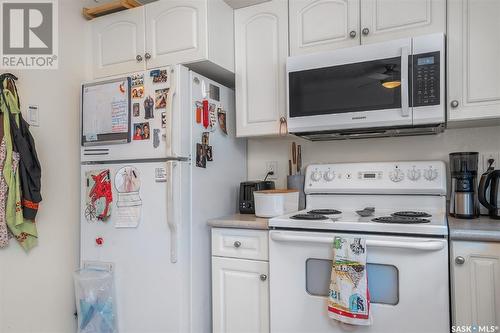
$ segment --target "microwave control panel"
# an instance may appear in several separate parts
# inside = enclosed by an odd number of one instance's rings
[[[426,53],[413,55],[413,101],[412,106],[416,107],[420,106],[439,105],[440,103],[440,56],[440,52],[432,52],[430,53]]]

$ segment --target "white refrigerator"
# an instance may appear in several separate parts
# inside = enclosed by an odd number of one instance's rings
[[[211,308],[210,233],[206,223],[208,219],[235,213],[237,208],[239,182],[246,180],[246,140],[235,138],[235,118],[234,91],[189,70],[180,65],[126,75],[133,84],[128,93],[132,93],[130,123],[131,131],[129,140],[119,144],[95,144],[90,134],[81,133],[91,140],[81,148],[81,216],[80,261],[81,267],[111,269],[114,273],[118,330],[122,333],[173,332],[211,332]],[[204,168],[197,166],[197,144],[211,145],[212,162],[205,159]],[[209,106],[210,125],[205,129],[203,99]],[[93,185],[109,182],[107,186],[97,187],[98,196]],[[218,116],[224,112],[227,134],[223,130],[224,119]],[[149,135],[145,135],[144,124],[148,124]],[[203,132],[208,132],[208,143],[203,136]],[[154,106],[146,100],[151,96]],[[112,203],[108,200],[111,187]],[[86,119],[82,115],[82,130]],[[203,166],[203,161],[200,157],[198,163]]]

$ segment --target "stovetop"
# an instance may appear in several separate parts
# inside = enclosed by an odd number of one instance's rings
[[[304,190],[306,194],[307,209],[286,215],[270,219],[268,224],[272,228],[281,228],[310,230],[335,230],[351,232],[369,232],[385,234],[426,235],[448,235],[446,212],[446,167],[442,161],[403,161],[401,162],[310,164],[306,169]]]
[[[332,215],[310,214],[311,209],[304,210],[273,218],[269,220],[269,226],[273,228],[300,229],[327,230],[394,234],[429,235],[447,235],[448,233],[446,214],[444,210],[426,211],[425,212],[418,210],[418,214],[406,214],[407,216],[402,216],[396,210],[388,209],[375,209],[373,216],[361,216],[354,210],[343,210],[341,214]]]

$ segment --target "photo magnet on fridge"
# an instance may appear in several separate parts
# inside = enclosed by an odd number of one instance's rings
[[[208,132],[203,132],[202,135],[202,144],[205,145],[209,145],[209,137],[210,133]]]
[[[149,122],[146,122],[142,123],[135,123],[133,126],[134,133],[133,138],[133,140],[149,140],[150,138],[150,127]]]
[[[163,83],[167,82],[168,78],[168,71],[166,70],[162,70],[156,69],[158,70],[152,70],[150,73],[150,77],[154,78],[153,79],[153,83]]]
[[[140,115],[140,103],[133,103],[133,116],[135,117],[139,117]]]
[[[166,108],[167,101],[169,88],[165,88],[163,89],[159,89],[155,90],[155,108],[158,109],[162,109]]]
[[[206,158],[205,147],[203,144],[197,143],[196,146],[196,165],[197,167],[206,168]]]
[[[213,161],[213,153],[212,146],[208,146],[208,144],[205,149],[206,151],[206,157],[207,161]]]
[[[131,77],[131,87],[136,87],[143,86],[144,82],[144,74],[140,73],[136,74],[133,74]]]
[[[154,106],[154,101],[152,97],[150,96],[149,96],[144,100],[145,118],[146,119],[150,119],[154,118],[154,114],[153,110]]]
[[[219,126],[223,133],[227,135],[226,116],[226,112],[220,107],[219,106],[217,113],[218,120]]]
[[[131,91],[132,99],[140,99],[144,97],[144,88],[143,86],[139,86],[137,87],[133,87]]]
[[[166,128],[167,122],[167,117],[166,112],[162,112],[161,115],[161,126],[162,128]]]

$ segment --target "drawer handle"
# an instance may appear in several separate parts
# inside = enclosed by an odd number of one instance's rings
[[[261,274],[260,277],[261,282],[262,281],[266,281],[267,279],[267,275],[265,274]]]
[[[233,245],[234,245],[235,248],[239,248],[241,246],[241,242],[239,241],[235,241]]]

